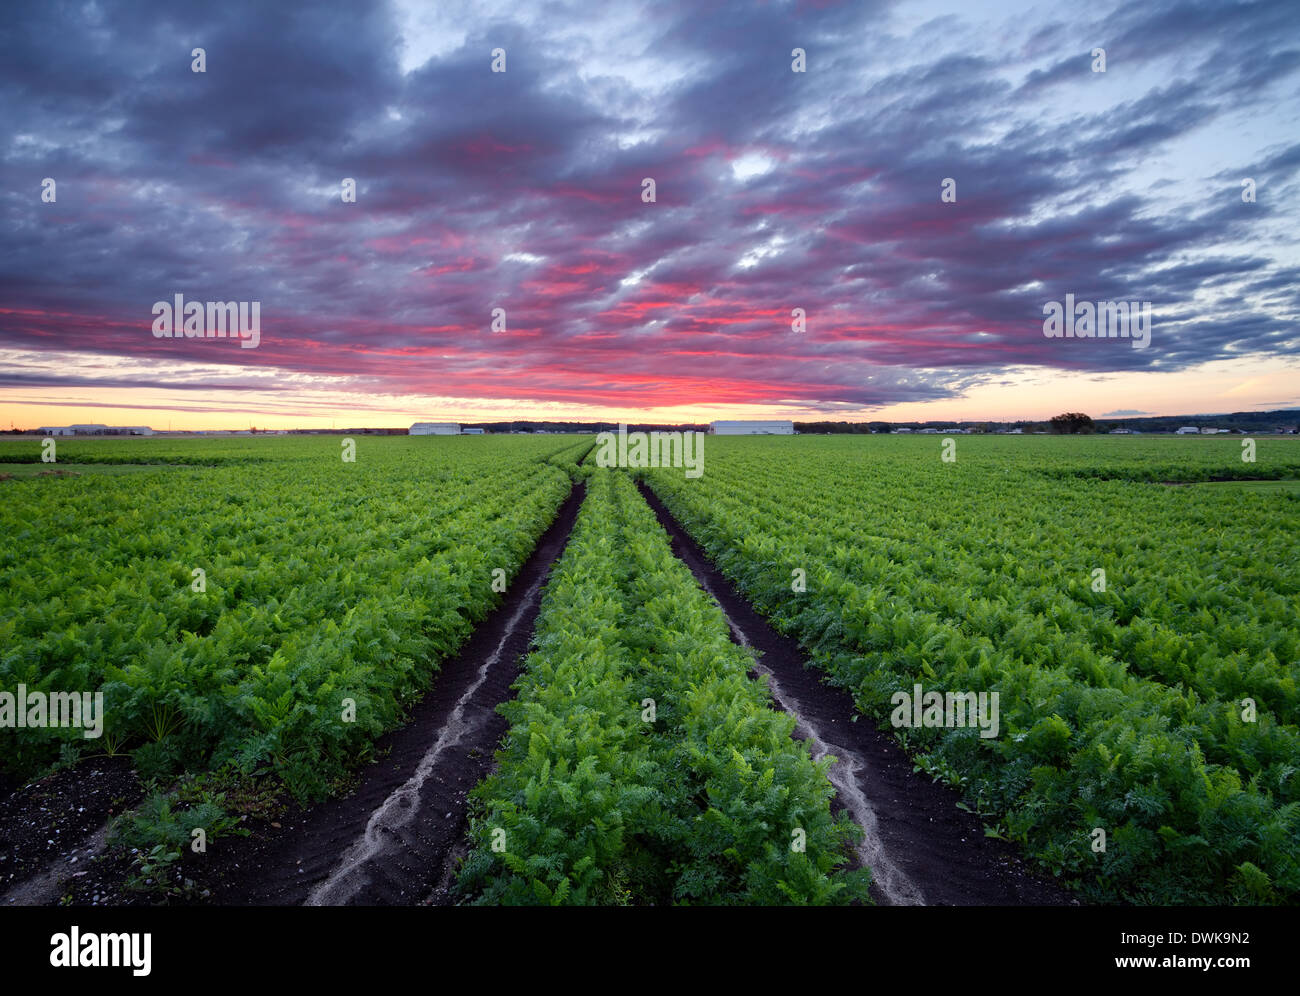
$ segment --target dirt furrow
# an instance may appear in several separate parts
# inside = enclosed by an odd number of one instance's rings
[[[769,674],[774,700],[798,719],[797,735],[809,740],[816,756],[835,755],[830,777],[838,792],[838,803],[868,834],[858,856],[873,869],[873,898],[885,905],[1069,905],[1078,903],[1070,893],[1031,869],[1011,843],[986,836],[979,816],[957,808],[959,795],[914,768],[900,747],[864,715],[853,721],[855,705],[849,693],[824,682],[796,641],[780,634],[744,599],[647,486],[638,484],[672,541],[672,548],[721,607],[737,642],[760,653],[758,671]]]
[[[494,709],[511,696],[521,657],[529,650],[545,579],[566,544],[586,488],[578,484],[516,578],[503,603],[480,626],[459,654],[443,665],[432,688],[405,727],[381,739],[377,748],[388,756],[364,772],[360,786],[350,794],[299,813],[276,834],[242,850],[236,843],[221,886],[214,889],[210,902],[231,905],[400,905],[450,901],[456,860],[462,854],[467,822],[467,793],[491,771],[494,753],[508,724]]]
[[[474,701],[492,669],[499,666],[503,653],[519,630],[519,623],[530,607],[536,605],[542,583],[540,575],[521,598],[494,650],[479,666],[476,676],[460,697],[437,738],[421,760],[415,772],[372,813],[362,836],[346,853],[324,882],[314,888],[307,900],[307,905],[344,905],[366,885],[371,868],[383,865],[385,853],[395,850],[415,850],[420,837],[406,832],[422,813],[424,802],[440,799],[436,789],[426,801],[424,788],[432,780],[443,782],[438,776],[457,746],[486,724],[485,704]]]

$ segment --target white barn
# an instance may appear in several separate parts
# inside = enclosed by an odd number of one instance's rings
[[[420,422],[412,425],[409,430],[409,435],[455,435],[461,433],[460,425],[452,423],[442,423]]]
[[[793,422],[785,420],[722,420],[712,422],[708,430],[710,434],[721,435],[790,435],[794,434]]]
[[[1182,435],[1199,434],[1200,432],[1198,427],[1185,426],[1176,430],[1176,434]]]

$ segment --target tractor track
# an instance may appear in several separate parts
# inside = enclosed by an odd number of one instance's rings
[[[566,545],[586,490],[577,484],[513,582],[502,604],[480,625],[460,652],[441,667],[431,690],[415,708],[408,725],[381,738],[376,747],[388,754],[364,772],[355,791],[284,818],[278,832],[260,834],[257,844],[242,850],[236,841],[207,903],[236,905],[407,905],[452,903],[456,864],[464,852],[468,792],[492,771],[495,751],[508,725],[495,707],[512,697],[521,659],[529,651],[545,580]]]
[[[834,756],[829,776],[836,789],[835,809],[847,812],[867,834],[857,857],[873,871],[872,896],[881,905],[1077,905],[1077,898],[1031,869],[1012,843],[986,836],[979,816],[957,808],[960,797],[952,790],[916,770],[901,748],[865,715],[854,721],[855,703],[847,692],[825,682],[796,641],[777,633],[732,585],[644,482],[637,484],[670,538],[673,551],[690,569],[703,589],[720,605],[737,643],[758,653],[757,673],[767,675],[775,704],[797,718],[796,736],[809,741],[814,757]]]

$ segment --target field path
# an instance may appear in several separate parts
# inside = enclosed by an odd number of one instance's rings
[[[281,827],[241,847],[236,842],[207,903],[231,905],[407,905],[446,902],[467,829],[467,793],[490,772],[498,744],[508,725],[495,707],[511,697],[520,659],[529,649],[546,576],[566,544],[586,489],[577,485],[515,579],[504,601],[476,630],[461,652],[442,666],[431,689],[404,727],[380,739],[377,748],[389,752],[379,763],[365,768],[355,791],[284,818]]]
[[[848,692],[822,682],[822,673],[807,666],[808,658],[795,640],[779,635],[737,591],[647,486],[638,485],[671,539],[673,552],[689,567],[701,585],[720,605],[737,643],[760,653],[756,672],[767,675],[776,704],[797,718],[796,736],[809,741],[815,757],[834,755],[829,777],[837,791],[836,810],[845,810],[867,833],[858,857],[873,870],[872,898],[884,905],[1062,905],[1078,902],[1069,893],[1030,869],[1012,844],[985,836],[980,817],[957,808],[958,794],[923,773],[917,773],[901,748],[864,715],[854,723],[855,705]]]

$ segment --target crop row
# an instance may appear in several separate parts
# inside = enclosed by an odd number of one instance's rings
[[[803,441],[798,452],[778,441],[740,440],[712,444],[705,477],[693,481],[667,470],[647,474],[650,484],[718,564],[779,627],[796,635],[870,715],[889,721],[892,696],[919,683],[927,690],[1000,692],[1001,736],[984,740],[972,727],[909,729],[898,734],[924,765],[962,787],[970,801],[1088,896],[1145,902],[1277,901],[1300,895],[1300,733],[1296,727],[1296,503],[1292,498],[1177,491],[1157,485],[1057,478],[1023,462],[978,460],[983,440],[960,440],[957,464],[941,463],[937,441]],[[1106,592],[1092,590],[1096,567],[1107,570]],[[806,572],[806,590],[791,582],[794,571]]]
[[[536,641],[513,700],[500,707],[512,724],[495,773],[475,790],[474,849],[462,870],[461,887],[481,903],[624,904],[824,904],[867,901],[868,872],[839,870],[858,828],[831,815],[827,761],[813,762],[805,743],[791,739],[795,718],[773,710],[765,687],[747,677],[753,660],[732,642],[720,611],[671,552],[667,537],[625,474],[596,470],[571,540],[546,589]]]
[[[230,763],[246,773],[274,773],[299,797],[319,797],[426,688],[440,661],[457,649],[500,597],[501,582],[515,575],[571,488],[568,476],[579,445],[569,440],[513,438],[503,440],[359,439],[355,463],[342,461],[337,436],[314,440],[254,440],[245,463],[204,468],[158,468],[123,477],[90,476],[7,482],[0,527],[10,541],[0,553],[0,690],[103,692],[105,724],[102,739],[86,740],[78,729],[6,729],[0,762],[10,774],[29,775],[56,759],[95,751],[130,752],[144,775],[206,771]]]

